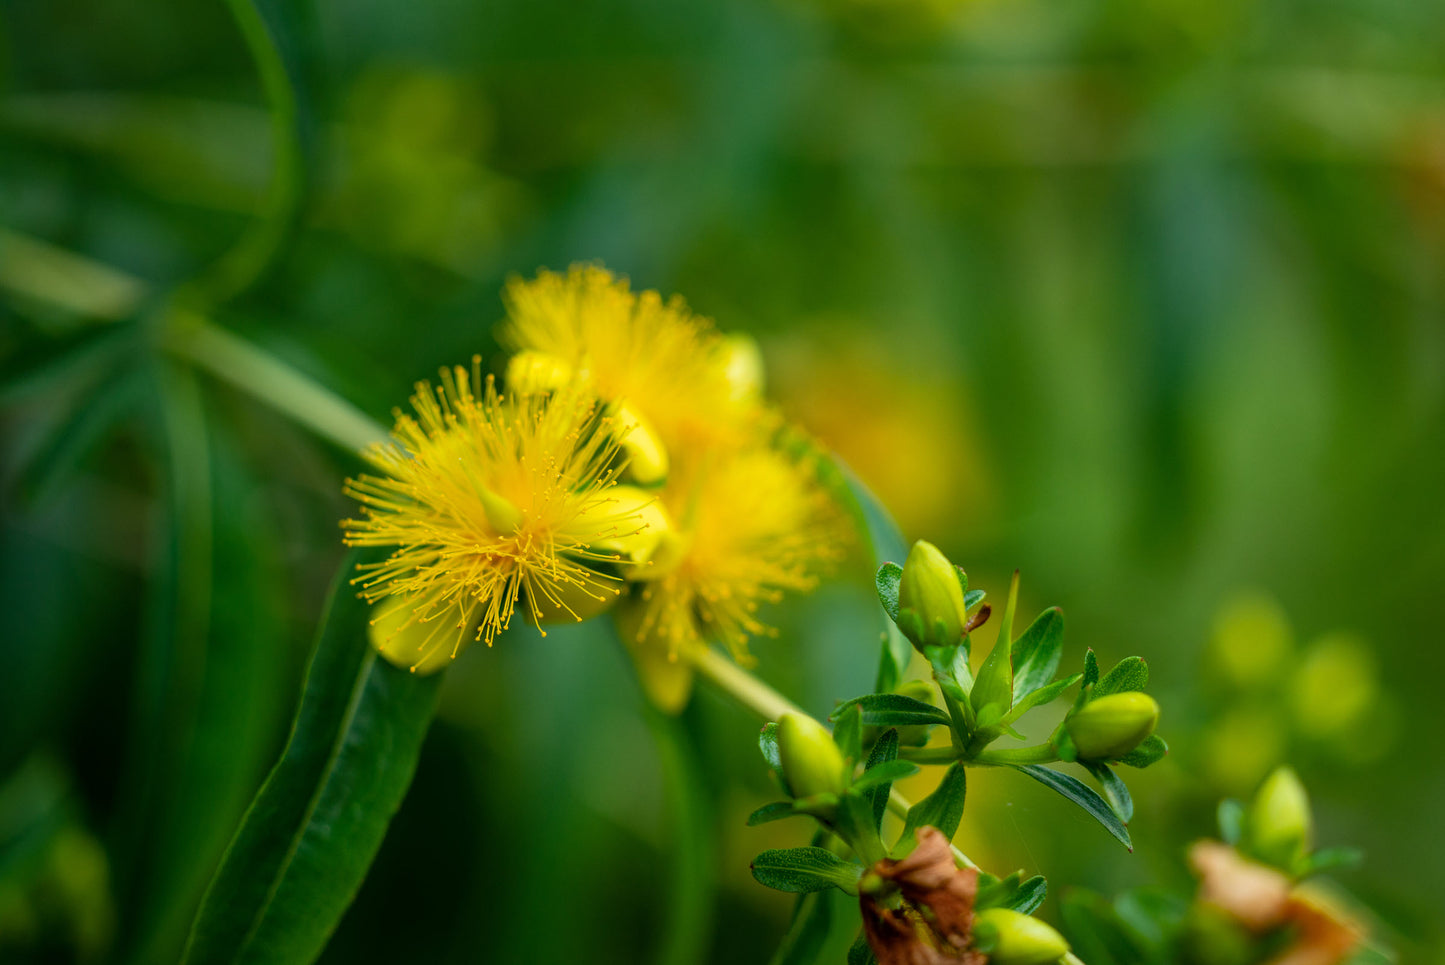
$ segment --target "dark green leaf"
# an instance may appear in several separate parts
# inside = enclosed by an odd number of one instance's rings
[[[763,851],[752,861],[751,870],[754,878],[765,886],[784,892],[803,893],[818,891],[833,887],[854,891],[863,871],[862,866],[844,859],[824,848],[812,847],[787,848]]]
[[[1014,697],[1016,701],[1050,683],[1053,679],[1062,656],[1063,614],[1059,608],[1054,607],[1044,611],[1012,646],[1014,670]]]
[[[270,965],[300,965],[314,961],[353,898],[410,783],[422,741],[435,709],[441,676],[419,677],[382,660],[368,642],[369,607],[357,598],[347,581],[361,555],[351,554],[337,577],[308,672],[302,700],[286,750],[253,802],[208,891],[193,928],[185,959],[186,963],[266,963]]]
[[[1144,690],[1148,682],[1148,672],[1147,665],[1141,657],[1132,656],[1124,659],[1099,680],[1093,691],[1093,699],[1115,693]]]
[[[780,801],[766,804],[753,811],[746,820],[746,825],[750,827],[768,823],[800,814],[792,801]]]
[[[860,791],[886,785],[918,773],[921,769],[916,763],[900,760],[893,760],[876,766],[864,772],[852,785],[853,790]]]
[[[874,745],[866,766],[868,770],[896,760],[899,746],[899,732],[891,727],[881,735]],[[873,787],[865,796],[871,805],[873,813],[873,826],[876,831],[881,825],[883,816],[886,811],[890,790],[889,784]]]
[[[898,618],[899,610],[898,598],[902,572],[901,566],[892,562],[884,562],[879,568],[875,576],[875,585],[880,602],[888,616],[896,622]]]
[[[907,838],[920,827],[927,826],[935,827],[951,840],[956,832],[964,812],[966,793],[966,770],[961,761],[950,765],[937,789],[910,809],[906,817],[903,838]]]
[[[976,910],[998,907],[1008,908],[1028,915],[1042,904],[1047,894],[1047,885],[1044,877],[1036,875],[1024,881],[1022,872],[1015,872],[1001,880],[985,873],[980,874],[975,906]]]
[[[865,936],[860,933],[857,939],[850,948],[847,959],[847,965],[877,965],[877,960]]]
[[[1146,768],[1163,758],[1168,752],[1167,743],[1158,734],[1152,734],[1132,751],[1120,759],[1120,763],[1136,768]]]
[[[965,610],[971,610],[982,602],[986,597],[986,591],[978,588],[973,590],[967,590],[965,594]]]
[[[1087,688],[1097,683],[1099,678],[1099,673],[1097,659],[1092,648],[1086,650],[1085,661],[1085,665],[1083,673],[1083,687]]]
[[[1104,799],[1097,793],[1077,779],[1058,771],[1039,765],[1009,765],[1049,787],[1076,804],[1102,824],[1108,832],[1132,851],[1132,844],[1127,828]]]
[[[861,710],[863,723],[880,726],[927,724],[950,724],[950,719],[946,713],[933,705],[901,694],[867,694],[840,704],[829,719],[841,721],[844,715],[855,707]]]
[[[1105,798],[1120,820],[1127,824],[1133,818],[1133,804],[1131,795],[1122,779],[1107,764],[1088,762],[1083,765],[1100,782]]]

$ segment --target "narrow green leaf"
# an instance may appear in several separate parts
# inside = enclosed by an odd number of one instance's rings
[[[1082,678],[1082,674],[1074,674],[1069,677],[1054,681],[1025,695],[1003,719],[1003,724],[1010,724],[1017,720],[1034,707],[1044,705],[1054,700],[1066,690],[1079,682]]]
[[[1083,673],[1083,687],[1087,688],[1097,683],[1099,678],[1099,673],[1097,659],[1092,648],[1086,650],[1085,661],[1085,665]]]
[[[351,554],[337,577],[308,672],[301,703],[286,750],[253,802],[208,891],[194,925],[184,961],[190,965],[225,963],[300,965],[314,961],[353,898],[410,783],[440,690],[440,676],[418,677],[383,661],[367,641],[369,607],[356,597],[347,580],[362,554]]]
[[[1352,869],[1359,866],[1363,860],[1363,853],[1360,849],[1346,846],[1321,849],[1311,854],[1305,863],[1304,875],[1311,875],[1337,869]]]
[[[998,907],[1008,908],[1028,915],[1041,905],[1047,894],[1047,884],[1042,876],[1036,875],[1024,880],[1021,872],[1016,871],[1002,880],[981,873],[975,906],[976,910]]]
[[[764,824],[801,814],[796,809],[793,801],[778,801],[763,805],[752,812],[746,820],[746,825],[750,827]]]
[[[1133,818],[1133,804],[1131,795],[1125,783],[1107,764],[1088,762],[1083,765],[1100,782],[1104,796],[1119,819],[1127,824]]]
[[[950,724],[950,719],[946,713],[933,705],[901,694],[867,694],[840,704],[829,719],[841,722],[846,714],[856,707],[861,711],[862,722],[869,725],[886,726],[924,724]]]
[[[859,791],[875,788],[914,775],[922,769],[916,763],[900,760],[893,760],[876,766],[864,772],[852,785],[852,790]]]
[[[855,892],[857,883],[863,872],[862,866],[844,859],[826,849],[817,847],[801,847],[788,849],[772,849],[760,853],[751,864],[752,874],[759,883],[776,890],[794,893],[807,893],[835,887]]]
[[[1015,701],[1049,684],[1056,674],[1062,655],[1063,627],[1063,614],[1061,609],[1054,607],[1044,611],[1012,646],[1014,670],[1014,697]]]
[[[911,807],[906,817],[903,838],[907,840],[919,827],[934,826],[950,840],[956,832],[964,812],[967,779],[966,770],[961,761],[949,766],[937,790]]]
[[[1164,739],[1156,734],[1152,734],[1134,750],[1120,759],[1120,763],[1136,768],[1146,768],[1163,758],[1168,752],[1168,746]]]
[[[1132,844],[1127,828],[1104,799],[1089,787],[1071,776],[1041,765],[1009,765],[1033,778],[1073,802],[1104,826],[1107,831],[1132,851]]]
[[[965,594],[965,610],[971,610],[984,601],[986,597],[986,591],[978,588],[973,590],[967,590]]]
[[[1149,679],[1147,665],[1141,657],[1131,656],[1121,661],[1098,681],[1093,691],[1093,698],[1121,692],[1145,690]]]
[[[898,621],[899,609],[898,597],[901,581],[902,569],[899,564],[891,562],[884,562],[879,568],[875,576],[875,584],[880,602],[888,616],[894,621]]]
[[[875,743],[866,766],[868,771],[897,759],[900,739],[898,730],[891,727],[881,735]],[[871,805],[873,813],[873,826],[876,831],[881,825],[883,816],[886,811],[891,785],[874,786],[865,796]]]

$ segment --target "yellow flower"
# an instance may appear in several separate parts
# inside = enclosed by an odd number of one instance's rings
[[[618,553],[604,546],[644,529],[641,512],[611,495],[619,465],[616,433],[590,397],[566,388],[546,395],[499,396],[489,375],[480,397],[473,390],[482,382],[476,358],[470,374],[461,367],[442,372],[441,387],[420,383],[413,398],[416,418],[398,411],[392,442],[373,446],[363,455],[379,473],[348,480],[345,491],[362,503],[361,518],[343,521],[347,545],[396,547],[386,560],[362,565],[356,582],[369,602],[383,601],[373,622],[373,643],[393,662],[425,671],[438,669],[455,657],[471,634],[489,644],[508,624],[520,600],[534,623],[563,614],[579,620],[579,602],[616,598],[621,582],[588,564],[617,561]]]
[[[542,270],[533,280],[512,279],[505,290],[509,316],[499,332],[502,342],[517,352],[508,368],[509,388],[549,389],[577,379],[611,405],[627,435],[624,445],[633,459],[632,476],[644,484],[661,481],[669,473],[675,452],[735,443],[762,411],[755,403],[760,373],[753,346],[719,335],[709,320],[693,315],[679,296],[664,300],[657,291],[632,292],[627,281],[598,266],[576,265],[565,274]]]
[[[762,604],[779,601],[784,591],[813,590],[825,565],[839,558],[848,538],[843,515],[817,477],[813,460],[795,458],[770,445],[758,444],[738,452],[714,452],[711,459],[697,461],[686,476],[674,476],[660,494],[674,528],[664,534],[647,567],[634,577],[641,583],[617,613],[624,640],[631,646],[648,693],[662,708],[679,709],[690,691],[691,675],[677,658],[686,648],[711,639],[726,644],[739,662],[749,662],[746,646],[749,636],[775,634],[758,615]]]

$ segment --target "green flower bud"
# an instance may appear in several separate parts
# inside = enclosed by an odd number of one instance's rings
[[[809,715],[789,712],[782,715],[777,725],[777,740],[783,775],[793,796],[803,798],[825,793],[840,794],[846,787],[846,763],[828,731]]]
[[[919,650],[928,645],[947,646],[957,644],[963,635],[967,620],[964,593],[956,568],[933,544],[920,540],[914,544],[903,568],[899,588],[900,627]],[[913,619],[902,618],[911,611]]]
[[[1138,692],[1125,692],[1104,696],[1090,702],[1069,717],[1065,729],[1076,747],[1078,759],[1084,761],[1114,760],[1127,755],[1154,732],[1160,712],[1158,704],[1148,695]]]
[[[1309,853],[1312,834],[1312,817],[1307,793],[1297,774],[1285,765],[1275,770],[1263,783],[1246,813],[1244,825],[1244,844],[1247,851],[1255,857],[1291,873],[1297,870]]]
[[[1042,921],[1009,909],[991,908],[980,912],[975,916],[972,930],[976,947],[987,954],[991,965],[1049,965],[1056,962],[1069,952],[1070,946],[1060,933]]]

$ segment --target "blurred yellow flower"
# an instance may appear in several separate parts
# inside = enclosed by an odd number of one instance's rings
[[[482,382],[476,358],[470,374],[460,367],[443,372],[440,388],[421,382],[413,399],[416,418],[398,411],[392,442],[373,446],[363,455],[381,475],[362,475],[346,483],[346,492],[361,502],[361,518],[343,521],[347,545],[396,547],[386,560],[360,566],[362,594],[369,602],[387,601],[376,609],[374,643],[393,662],[424,671],[437,670],[457,655],[469,635],[490,643],[509,623],[520,598],[536,623],[559,613],[581,619],[575,600],[605,601],[618,595],[621,581],[589,565],[617,560],[617,551],[598,546],[629,537],[645,527],[640,511],[610,494],[619,468],[617,437],[590,397],[567,388],[547,395],[499,396],[489,376],[479,397],[472,388]]]

